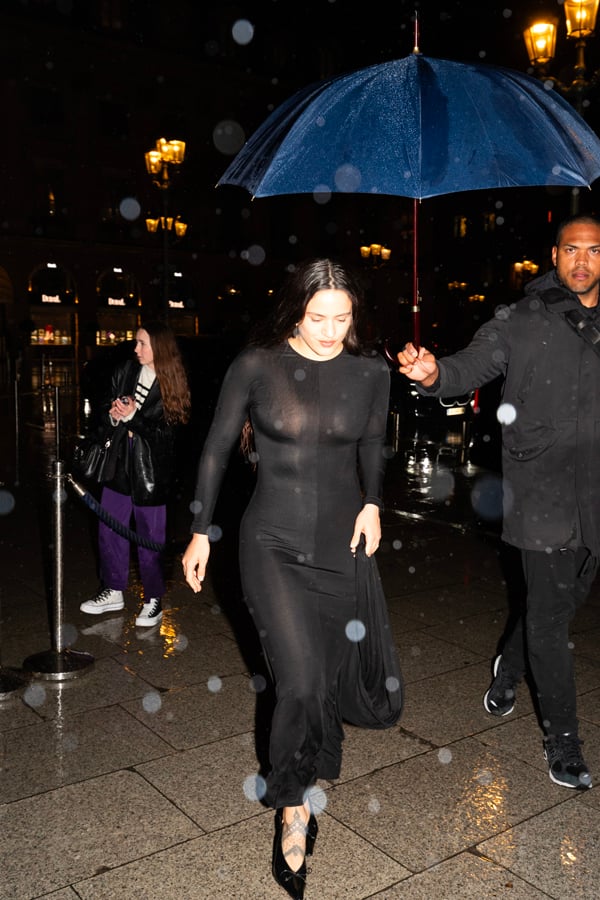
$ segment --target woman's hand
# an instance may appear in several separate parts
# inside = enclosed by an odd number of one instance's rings
[[[355,521],[354,532],[350,544],[351,553],[355,554],[362,534],[365,538],[365,551],[367,556],[371,556],[378,549],[381,538],[380,512],[378,506],[369,502],[363,508],[358,515]]]
[[[204,580],[206,568],[210,553],[210,543],[207,535],[194,533],[183,555],[182,560],[183,573],[186,581],[195,593],[201,592],[202,587],[202,581]]]
[[[136,410],[135,402],[133,397],[119,397],[114,399],[109,410],[110,415],[114,421],[119,421],[124,417],[129,415]]]

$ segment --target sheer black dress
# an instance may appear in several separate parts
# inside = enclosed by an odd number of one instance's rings
[[[224,379],[213,421],[200,459],[195,495],[193,533],[209,532],[219,488],[246,418],[251,416],[257,457],[257,482],[240,527],[240,567],[243,590],[276,684],[276,701],[270,737],[270,764],[265,801],[274,808],[302,804],[306,790],[318,780],[339,777],[344,733],[337,700],[339,672],[350,643],[345,630],[355,607],[355,561],[349,547],[357,514],[365,503],[381,505],[390,378],[387,364],[380,355],[354,356],[345,351],[334,358],[315,362],[300,355],[286,343],[275,348],[248,347],[234,360]]]

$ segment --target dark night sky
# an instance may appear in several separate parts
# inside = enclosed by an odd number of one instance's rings
[[[259,2],[231,3],[219,2],[219,10],[210,14],[213,22],[228,23],[244,17],[256,27],[252,44],[239,50],[240,58],[245,54],[252,67],[263,55],[264,46],[276,41],[285,51],[285,60],[294,62],[294,68],[299,84],[314,79],[318,47],[342,47],[344,71],[404,56],[411,52],[414,44],[414,13],[418,11],[420,37],[419,48],[426,55],[475,62],[486,62],[526,70],[528,65],[522,37],[523,28],[534,18],[550,15],[560,20],[556,59],[562,54],[564,62],[573,60],[574,48],[566,41],[563,5],[555,0],[533,0],[518,4],[505,0],[403,0],[358,5],[350,0],[307,0],[300,2],[285,0],[263,0]],[[600,61],[600,52],[596,48],[597,41],[590,41],[588,52],[590,67],[596,67]]]

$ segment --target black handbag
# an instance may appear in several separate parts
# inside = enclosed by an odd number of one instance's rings
[[[114,477],[116,465],[116,454],[112,452],[115,435],[107,431],[104,437],[100,438],[91,435],[80,437],[76,442],[73,453],[73,466],[78,476],[101,483],[110,480]]]
[[[355,726],[374,729],[384,729],[395,725],[402,715],[404,693],[402,677],[397,650],[391,631],[386,599],[375,557],[366,555],[363,540],[356,551],[356,618],[360,635],[364,625],[364,636],[359,640],[352,641],[340,673],[339,692],[339,708],[343,720]]]

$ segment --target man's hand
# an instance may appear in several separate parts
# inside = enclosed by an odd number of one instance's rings
[[[399,365],[399,371],[411,380],[415,382],[421,383],[424,387],[428,387],[435,383],[439,374],[439,370],[435,356],[424,347],[420,347],[418,351],[413,344],[409,342],[405,345],[404,349],[397,354],[397,358]]]

